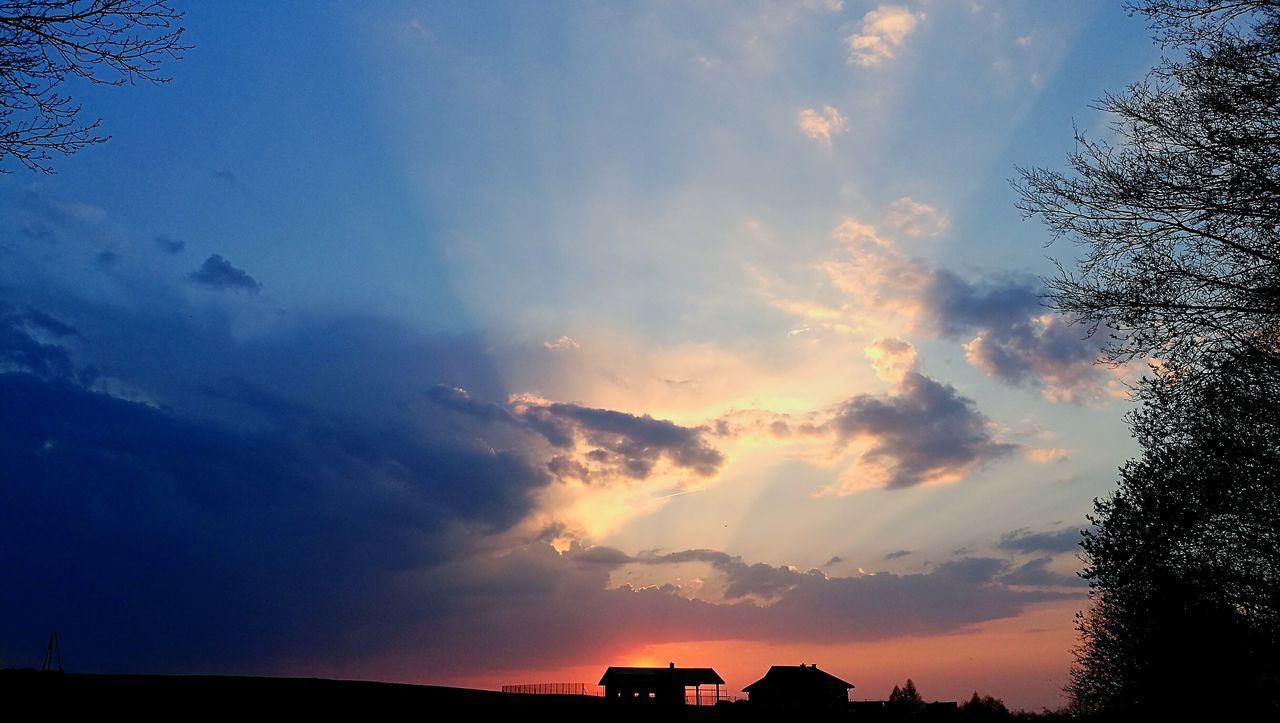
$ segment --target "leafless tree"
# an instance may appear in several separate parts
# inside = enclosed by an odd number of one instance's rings
[[[184,28],[178,25],[184,14],[169,6],[168,0],[0,0],[0,172],[11,172],[3,166],[10,159],[36,172],[53,173],[51,162],[54,154],[68,155],[109,138],[101,132],[101,118],[82,119],[81,108],[65,87],[68,80],[77,79],[94,84],[115,86],[139,82],[163,83],[169,80],[159,73],[164,59],[178,59],[187,47],[183,43]]]
[[[1078,132],[1068,171],[1020,168],[1020,209],[1042,218],[1055,235],[1076,242],[1083,252],[1073,270],[1062,265],[1049,283],[1051,300],[1060,311],[1112,331],[1106,353],[1115,362],[1154,357],[1176,364],[1214,367],[1224,357],[1243,355],[1280,364],[1280,4],[1271,0],[1161,0],[1140,3],[1135,9],[1149,17],[1160,41],[1185,52],[1185,58],[1166,59],[1143,81],[1118,94],[1106,94],[1096,106],[1111,116],[1115,140],[1091,139]]]

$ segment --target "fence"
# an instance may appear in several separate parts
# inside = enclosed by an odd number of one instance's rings
[[[503,685],[500,690],[504,693],[515,693],[549,695],[600,695],[594,690],[597,686],[592,686],[593,691],[589,694],[585,683],[537,683],[532,684]]]
[[[720,688],[718,699],[717,696],[717,691],[715,686],[701,686],[700,688],[688,687],[685,688],[685,701],[686,705],[700,705],[704,706],[716,704],[718,700],[729,701],[736,699],[736,696],[731,696],[726,688]]]

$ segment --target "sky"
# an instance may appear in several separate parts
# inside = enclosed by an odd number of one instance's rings
[[[1077,251],[1015,208],[1018,167],[1064,167],[1074,130],[1099,138],[1111,132],[1094,101],[1141,78],[1160,56],[1143,23],[1110,2],[806,2],[506,3],[289,3],[249,4],[182,4],[191,50],[166,67],[171,83],[117,88],[67,86],[112,139],[57,162],[51,177],[16,168],[0,178],[0,642],[0,666],[35,666],[55,625],[69,670],[314,675],[491,687],[509,683],[596,682],[606,665],[715,666],[735,694],[774,664],[814,663],[855,684],[854,699],[881,699],[910,676],[927,699],[964,700],[974,689],[1031,710],[1062,705],[1077,612],[1086,604],[1076,544],[1092,505],[1136,448],[1125,427],[1126,386],[1140,371],[1094,365],[1099,340],[1044,306],[1042,277]]]

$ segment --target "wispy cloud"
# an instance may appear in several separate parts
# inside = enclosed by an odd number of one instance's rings
[[[948,216],[929,205],[904,196],[891,203],[889,207],[888,222],[903,237],[916,238],[937,236],[945,232],[951,224]]]

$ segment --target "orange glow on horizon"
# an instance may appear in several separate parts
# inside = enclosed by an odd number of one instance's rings
[[[1058,708],[1065,703],[1061,693],[1071,660],[1070,648],[1075,644],[1074,614],[1082,605],[1081,599],[1035,604],[1018,617],[984,623],[964,632],[835,645],[746,641],[693,641],[650,645],[640,644],[625,653],[590,664],[578,664],[549,669],[521,669],[430,682],[496,689],[505,684],[545,682],[584,682],[591,693],[606,666],[665,667],[670,661],[681,667],[712,667],[727,681],[723,689],[731,697],[745,697],[740,689],[763,675],[770,665],[817,664],[823,669],[856,685],[850,696],[854,700],[883,700],[893,687],[911,678],[927,700],[965,701],[974,691],[1003,699],[1011,709]]]

